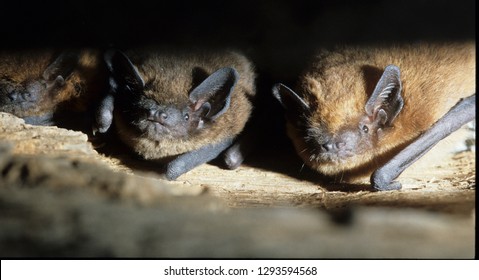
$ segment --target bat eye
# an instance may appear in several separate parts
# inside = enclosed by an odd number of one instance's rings
[[[189,114],[185,114],[184,117],[185,121],[188,121],[189,119]]]
[[[369,131],[369,130],[368,126],[364,125],[363,125],[362,129],[364,133],[368,133]]]

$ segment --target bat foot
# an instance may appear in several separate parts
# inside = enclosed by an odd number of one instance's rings
[[[92,127],[93,134],[94,136],[97,132],[101,133],[105,133],[110,127],[113,121],[113,117],[114,99],[112,95],[107,95],[101,102],[95,113],[94,123]]]
[[[99,132],[100,133],[105,133],[110,127],[111,126],[113,117],[112,112],[104,111],[102,113],[97,116],[93,125],[92,126],[93,135],[94,135]]]
[[[164,174],[164,178],[169,181],[175,181],[182,173],[178,170],[177,169],[168,167],[166,173]]]
[[[233,146],[226,150],[226,151],[223,158],[227,169],[233,170],[237,168],[241,165],[244,160],[244,157],[240,149],[240,145],[233,145]]]
[[[166,180],[173,181],[177,179],[180,176],[188,171],[187,168],[185,161],[176,159],[172,161],[167,164],[166,171],[164,176]]]
[[[400,190],[402,187],[401,183],[394,181],[388,184],[382,185],[372,185],[373,189],[376,191],[385,191]]]
[[[378,170],[372,174],[371,179],[371,184],[372,188],[376,191],[386,191],[399,190],[402,188],[401,183],[400,183],[396,181],[391,181],[385,173]]]

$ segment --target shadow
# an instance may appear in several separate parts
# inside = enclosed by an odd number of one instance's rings
[[[192,71],[192,79],[193,77],[191,91],[193,90],[205,80],[210,74],[204,69],[200,67],[194,67]]]
[[[380,78],[383,73],[384,69],[381,69],[373,66],[367,65],[360,67],[362,68],[364,80],[367,81],[365,85],[365,91],[368,96],[368,100],[372,94]]]
[[[105,156],[119,161],[119,164],[125,166],[133,171],[146,172],[158,174],[160,176],[164,174],[166,170],[165,169],[164,163],[144,159],[140,156],[136,154],[125,144],[120,140],[115,131],[114,124],[105,134],[98,134],[94,136],[90,133],[88,136],[90,141],[97,152]]]

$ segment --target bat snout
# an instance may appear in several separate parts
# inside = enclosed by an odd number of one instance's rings
[[[339,162],[351,157],[354,155],[353,151],[354,141],[351,141],[353,137],[347,134],[343,134],[332,136],[327,136],[324,134],[317,138],[314,142],[314,146],[313,150],[317,151],[317,160],[324,162]]]
[[[28,91],[21,92],[17,91],[12,91],[14,92],[11,92],[7,95],[10,102],[13,103],[29,102],[33,102],[37,100],[37,95]]]
[[[161,123],[159,124],[165,125],[167,124],[168,118],[169,117],[168,114],[159,110],[152,109],[147,112],[147,120],[154,122]]]
[[[335,141],[331,140],[327,142],[319,145],[321,152],[329,152],[331,153],[336,152],[342,149],[345,145],[345,143],[340,141]]]
[[[182,118],[181,117],[182,115],[180,111],[172,108],[168,108],[162,109],[155,108],[147,110],[146,117],[146,119],[151,122],[162,125],[162,126],[170,128],[174,128],[181,125]]]

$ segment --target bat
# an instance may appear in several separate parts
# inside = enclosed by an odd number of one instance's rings
[[[88,107],[98,98],[100,93],[106,90],[107,82],[106,69],[100,52],[93,50],[67,50],[60,52],[49,50],[31,50],[9,51],[0,51],[0,111],[7,112],[22,118],[29,124],[44,125],[60,125],[69,119],[73,112],[79,113],[88,111]]]
[[[421,43],[390,46],[338,47],[329,50],[319,50],[310,65],[300,77],[296,91],[280,83],[273,85],[273,96],[284,106],[287,123],[287,132],[298,154],[308,167],[327,176],[343,175],[351,178],[369,176],[374,190],[396,190],[401,188],[400,182],[392,181],[439,141],[475,118],[475,43],[464,42],[460,43]]]
[[[231,169],[238,167],[244,158],[240,133],[242,132],[252,112],[255,93],[255,74],[251,62],[244,56],[236,52],[196,53],[169,52],[151,48],[146,48],[139,50],[131,50],[125,53],[118,50],[111,50],[105,53],[105,60],[110,73],[111,92],[102,101],[98,107],[94,132],[106,133],[113,124],[119,139],[144,159],[160,161],[166,164],[165,179],[173,180],[199,165],[211,161],[223,153],[226,166]]]

